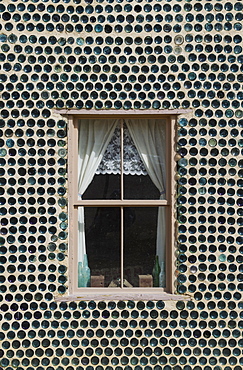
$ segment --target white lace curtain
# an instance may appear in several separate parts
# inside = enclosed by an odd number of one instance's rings
[[[120,121],[119,124],[116,128],[110,141],[106,149],[103,157],[96,171],[96,174],[120,174],[121,170],[120,166],[121,164],[121,132]],[[123,173],[126,175],[147,175],[147,172],[142,160],[135,145],[133,141],[130,133],[124,121],[123,123]]]
[[[135,150],[133,147],[132,157],[137,159],[140,164],[136,163],[131,167],[130,171],[135,168],[141,174],[148,174],[153,182],[160,192],[160,199],[164,199],[165,193],[165,125],[161,124],[161,120],[155,119],[124,119],[122,123],[125,123],[132,138],[133,142],[130,146],[135,144]],[[116,119],[107,121],[103,119],[98,120],[94,119],[83,119],[79,121],[78,175],[78,185],[79,199],[81,199],[83,194],[90,184],[102,161],[104,155],[109,143],[109,146],[114,148],[114,142],[111,141],[118,123]],[[163,265],[165,258],[165,211],[164,207],[159,207],[158,215],[157,236],[157,254],[159,258],[160,265]],[[79,206],[78,215],[78,228],[79,232],[78,239],[78,262],[83,262],[86,253],[85,238],[84,215],[84,208]],[[108,157],[111,163],[116,159],[112,157],[112,151],[108,151]],[[129,172],[129,154],[128,156],[128,170]],[[101,171],[97,173],[102,173],[102,169]]]

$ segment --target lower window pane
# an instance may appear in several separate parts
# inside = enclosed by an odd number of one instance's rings
[[[118,207],[80,207],[79,222],[78,287],[86,287],[90,286],[94,288],[110,287],[111,288],[129,288],[138,287],[142,288],[157,287],[165,287],[165,207],[123,207],[123,242],[121,238],[121,218],[122,210]],[[123,253],[120,252],[123,244]]]
[[[86,248],[91,277],[90,282],[91,287],[120,287],[121,275],[120,249],[121,241],[120,233],[121,225],[121,212],[120,208],[112,207],[85,207],[84,215],[85,227],[85,234]]]
[[[164,207],[143,207],[129,208],[130,207],[124,208],[124,287],[165,287],[165,273],[164,269],[165,247],[164,243],[165,237],[165,219],[164,215],[165,209]],[[158,221],[159,219],[159,234],[157,233]],[[158,244],[157,242],[157,238],[159,238]]]

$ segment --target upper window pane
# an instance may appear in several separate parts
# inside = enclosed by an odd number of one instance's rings
[[[98,130],[98,124],[95,128],[91,122],[91,127],[87,127],[87,120],[81,120],[80,125],[82,136],[79,133],[79,145],[86,145],[90,151],[89,158],[85,151],[78,161],[87,162],[85,167],[90,168],[90,178],[84,192],[79,193],[79,199],[156,199],[166,199],[165,187],[166,169],[166,127],[165,120],[153,119],[144,119],[140,120],[126,119],[120,119],[115,122],[110,120],[109,135],[107,135],[108,127],[104,128],[102,127],[100,136],[94,130]],[[86,126],[85,131],[81,126]],[[86,140],[83,135],[88,135]]]
[[[137,194],[141,193],[141,199],[165,199],[166,167],[166,124],[165,120],[153,119],[127,119],[125,122],[137,153],[142,162],[142,164],[139,169],[134,170],[132,166],[131,167],[129,175],[137,175],[140,177],[137,189]],[[124,158],[126,159],[127,152],[132,158],[132,149],[126,149],[126,143],[124,143]],[[125,193],[128,194],[130,189],[130,183],[126,180],[124,175]],[[148,190],[145,195],[143,189],[148,185]],[[139,198],[138,194],[135,198]],[[154,188],[154,186],[157,190],[157,193]],[[129,199],[131,197],[127,195]]]

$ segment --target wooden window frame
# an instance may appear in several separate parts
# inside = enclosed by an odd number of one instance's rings
[[[175,282],[176,260],[175,253],[176,231],[175,224],[176,220],[175,213],[175,206],[176,184],[175,178],[176,172],[175,148],[176,142],[176,127],[177,115],[186,112],[184,110],[165,111],[156,113],[152,111],[139,112],[119,111],[98,112],[96,111],[87,111],[81,114],[81,111],[65,112],[61,112],[68,118],[68,193],[69,215],[69,295],[65,297],[60,297],[56,300],[94,300],[98,299],[127,300],[174,300],[189,299],[183,295],[176,294]],[[78,276],[77,263],[77,254],[78,236],[78,206],[115,206],[119,207],[126,206],[140,206],[144,207],[149,206],[165,206],[167,210],[166,213],[166,227],[171,230],[166,235],[166,288],[143,288],[139,287],[127,288],[110,288],[106,287],[102,288],[87,287],[81,288],[77,287]],[[124,118],[124,116],[128,118],[153,118],[166,120],[166,139],[167,143],[166,150],[166,200],[78,200],[77,162],[78,156],[78,121],[83,118],[90,119]]]

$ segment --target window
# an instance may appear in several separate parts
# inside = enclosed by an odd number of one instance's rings
[[[174,251],[173,232],[173,193],[174,163],[173,142],[175,117],[162,115],[140,115],[119,114],[115,115],[88,115],[69,117],[69,188],[70,236],[69,245],[72,252],[71,267],[71,285],[73,294],[103,293],[107,296],[108,292],[114,297],[123,294],[128,297],[143,293],[172,292],[173,260]]]

